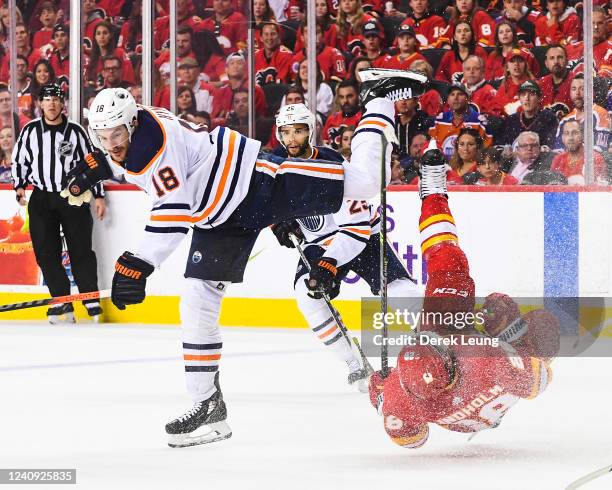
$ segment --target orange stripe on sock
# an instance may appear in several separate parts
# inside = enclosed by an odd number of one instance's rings
[[[320,339],[323,339],[329,336],[334,332],[336,331],[338,327],[337,326],[335,323],[333,326],[326,331],[317,336],[319,336]]]
[[[195,355],[185,354],[184,356],[184,360],[187,361],[210,361],[219,360],[221,356],[221,354],[204,355]]]

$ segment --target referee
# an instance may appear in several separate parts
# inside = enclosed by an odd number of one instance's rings
[[[32,120],[22,130],[14,147],[12,157],[12,172],[17,201],[26,206],[25,191],[27,184],[32,184],[33,190],[28,205],[29,225],[35,256],[51,295],[55,297],[70,294],[70,283],[62,263],[62,244],[60,225],[65,238],[75,281],[80,293],[98,291],[96,256],[92,249],[92,239],[93,221],[89,205],[73,206],[60,196],[62,180],[70,169],[92,151],[92,146],[83,128],[78,124],[69,120],[62,112],[64,107],[64,93],[57,84],[49,83],[42,87],[39,95],[42,117]],[[49,307],[47,314],[50,323],[75,323],[72,302]],[[95,202],[94,206],[97,219],[103,219],[105,212],[104,188],[100,185],[94,189]],[[99,302],[95,300],[84,303],[89,315],[97,321],[102,312]]]

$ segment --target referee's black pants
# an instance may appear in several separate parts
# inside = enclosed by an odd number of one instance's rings
[[[60,233],[60,224],[64,234],[71,263],[72,272],[80,293],[98,291],[97,280],[97,263],[95,254],[92,249],[92,239],[93,221],[89,205],[72,206],[56,192],[47,192],[34,188],[30,198],[28,206],[30,234],[36,259],[52,297],[70,294],[70,283],[62,263],[62,243]]]

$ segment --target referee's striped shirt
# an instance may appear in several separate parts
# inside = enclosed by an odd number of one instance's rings
[[[46,124],[42,118],[35,119],[24,126],[13,149],[12,158],[12,174],[15,189],[25,188],[29,183],[40,190],[50,192],[60,192],[62,188],[62,180],[69,171],[93,149],[85,130],[78,124],[68,120],[66,116],[62,114],[62,123],[55,126]],[[95,197],[104,197],[104,192],[102,184],[98,184],[92,190]]]

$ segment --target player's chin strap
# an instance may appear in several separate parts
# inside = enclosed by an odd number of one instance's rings
[[[343,336],[350,346],[355,345],[361,357],[364,369],[370,374],[374,371],[363,351],[356,337],[350,337],[348,331],[341,318],[339,313],[332,304],[327,293],[323,292],[322,295],[325,302],[334,320],[337,324]],[[299,253],[301,258],[309,272],[311,271],[311,266],[304,252],[300,242],[296,235],[292,233],[287,234]]]

